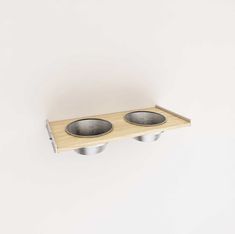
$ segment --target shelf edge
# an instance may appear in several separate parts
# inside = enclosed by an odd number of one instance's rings
[[[169,113],[175,116],[184,120],[190,124],[191,126],[191,119],[185,117],[174,112],[162,107],[158,105],[155,105],[155,108],[157,108]]]
[[[54,153],[58,153],[58,148],[55,141],[51,128],[48,120],[46,120],[46,128],[49,136],[49,140],[51,141]]]

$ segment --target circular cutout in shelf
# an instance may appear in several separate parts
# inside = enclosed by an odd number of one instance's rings
[[[149,127],[158,125],[162,124],[166,122],[166,117],[161,114],[155,112],[147,111],[132,111],[134,112],[130,112],[125,115],[124,118],[127,122],[131,124],[145,127]],[[135,137],[134,139],[135,139],[142,142],[150,142],[158,140],[160,136],[161,132],[160,133],[154,134],[148,134],[140,136]]]
[[[101,119],[93,118],[85,118],[87,119],[83,119],[77,120],[68,124],[65,131],[69,134],[75,137],[80,137],[85,138],[90,137],[88,138],[95,137],[99,137],[107,134],[111,132],[112,130],[112,125],[109,121]],[[105,143],[101,144],[87,147],[79,148],[75,150],[78,153],[85,155],[89,155],[96,154],[102,152],[105,148],[107,144],[108,143]]]

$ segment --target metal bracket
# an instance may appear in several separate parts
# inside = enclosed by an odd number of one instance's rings
[[[47,121],[46,119],[46,128],[49,136],[49,140],[51,141],[54,152],[57,153],[57,146],[55,142],[55,140],[52,133],[49,123],[48,119]]]

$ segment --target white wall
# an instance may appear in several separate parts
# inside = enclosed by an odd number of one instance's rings
[[[235,94],[234,90],[235,84],[235,2],[231,0],[166,1],[142,0],[97,1],[93,0],[42,0],[38,1],[22,0],[1,0],[0,5],[0,104],[1,108],[0,159],[0,233],[5,234],[128,234],[132,233],[139,234],[198,234],[219,233],[235,234],[235,203]],[[112,142],[101,155],[89,157],[80,156],[73,152],[63,153],[57,156],[53,153],[44,124],[45,119],[59,119],[118,111],[151,106],[156,103],[193,119],[192,127],[166,132],[158,142],[146,144],[131,140]]]

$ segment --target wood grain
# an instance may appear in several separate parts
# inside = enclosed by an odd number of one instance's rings
[[[75,149],[85,147],[116,140],[135,137],[151,133],[156,133],[167,130],[172,129],[188,126],[190,125],[190,120],[186,118],[159,106],[153,107],[128,111],[93,116],[89,116],[78,118],[64,120],[48,122],[50,129],[56,148],[56,152],[61,152]],[[75,137],[68,134],[65,131],[66,126],[73,121],[85,118],[91,118],[99,118],[110,121],[113,126],[113,130],[109,133],[105,135],[93,138]],[[133,125],[125,121],[123,117],[128,113],[132,111],[143,111],[150,111],[160,113],[166,117],[166,123],[156,126],[146,127],[141,126]]]

